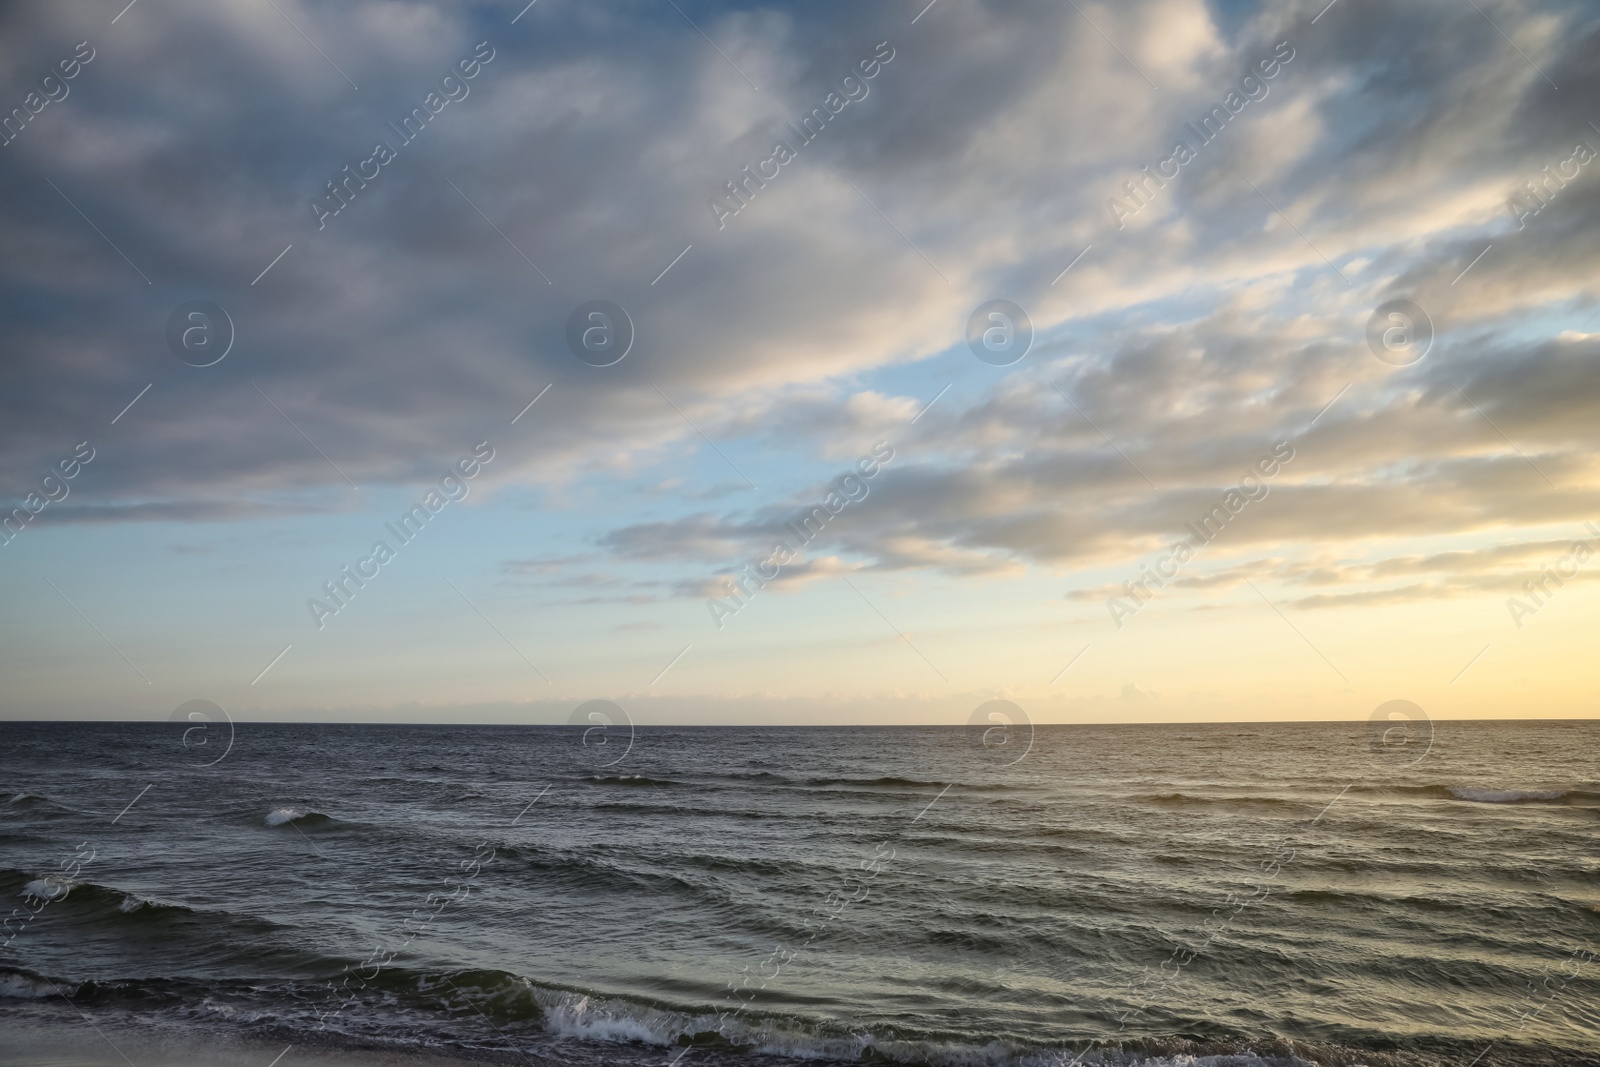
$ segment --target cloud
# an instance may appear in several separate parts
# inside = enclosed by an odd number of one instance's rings
[[[0,187],[9,358],[0,366],[0,487],[15,495],[78,439],[93,438],[102,456],[52,522],[229,521],[357,506],[345,476],[363,488],[429,482],[480,439],[498,448],[480,500],[526,487],[605,487],[639,475],[662,487],[659,510],[594,518],[595,556],[620,563],[694,564],[711,577],[673,577],[685,595],[781,537],[783,518],[816,498],[817,468],[850,460],[876,435],[892,436],[902,455],[786,582],[855,569],[920,570],[977,580],[1128,562],[1171,541],[1276,441],[1294,441],[1298,456],[1218,548],[1279,558],[1340,542],[1511,532],[1600,514],[1592,447],[1600,396],[1596,333],[1600,163],[1590,165],[1520,229],[1504,199],[1593,132],[1583,107],[1600,87],[1600,20],[1577,3],[1494,10],[1515,49],[1479,13],[1439,0],[1401,6],[1346,0],[1313,25],[1311,2],[1218,12],[1200,3],[943,5],[912,26],[897,7],[704,7],[695,18],[716,49],[670,10],[546,0],[512,26],[500,11],[418,2],[173,4],[106,23],[100,12],[63,5],[15,5],[0,36],[8,100],[76,40],[92,39],[99,56],[6,152]],[[1296,55],[1127,229],[1117,229],[1105,205],[1283,40]],[[785,171],[720,230],[706,203],[883,40],[895,56]],[[495,52],[471,86],[320,231],[308,205],[482,40]],[[1026,364],[967,384],[909,423],[945,381],[971,307],[1001,292],[1027,305],[1039,336]],[[1422,303],[1440,333],[1429,359],[1399,371],[1373,360],[1362,337],[1372,307],[1398,293]],[[168,314],[202,295],[227,305],[239,332],[234,352],[210,369],[184,366],[162,349]],[[627,306],[639,338],[626,361],[600,370],[573,359],[563,340],[568,314],[599,294]],[[702,446],[700,434],[779,467],[782,479],[759,492],[665,467]],[[503,573],[598,584],[588,556],[506,560]],[[1443,552],[1440,571],[1465,573],[1476,560]],[[1417,584],[1418,597],[1467,587]]]

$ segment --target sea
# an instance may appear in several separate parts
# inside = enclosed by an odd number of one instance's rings
[[[259,724],[195,714],[174,722],[0,722],[0,1026],[114,1048],[154,1033],[263,1049],[258,1067],[381,1053],[500,1063],[674,1067],[857,1063],[990,1067],[1101,1065],[1600,1065],[1600,723],[1589,721],[1413,721],[1396,734],[1364,722],[936,727],[633,727],[616,714],[589,715],[576,726]]]

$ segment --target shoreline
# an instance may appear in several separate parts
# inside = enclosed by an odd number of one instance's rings
[[[217,1029],[202,1034],[185,1028],[152,1026],[145,1022],[130,1028],[93,1021],[51,1023],[41,1020],[24,1020],[11,1016],[0,1030],[0,1062],[12,1067],[122,1067],[158,1064],[162,1067],[319,1067],[479,1067],[486,1063],[541,1063],[537,1057],[510,1052],[469,1057],[419,1050],[389,1050],[367,1047],[279,1043]]]

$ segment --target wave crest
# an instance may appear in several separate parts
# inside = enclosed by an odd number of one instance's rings
[[[46,979],[25,970],[6,968],[0,968],[0,999],[40,1000],[53,996],[57,993],[57,988]]]
[[[303,822],[308,825],[334,822],[329,815],[310,809],[285,806],[274,809],[264,818],[265,826],[277,827],[296,822]]]
[[[30,880],[18,894],[24,898],[37,899],[53,902],[62,899],[79,884],[71,879],[57,875],[48,875]]]
[[[1448,790],[1456,799],[1481,803],[1519,803],[1552,802],[1564,800],[1570,795],[1566,790],[1498,790],[1478,787],[1452,786]]]

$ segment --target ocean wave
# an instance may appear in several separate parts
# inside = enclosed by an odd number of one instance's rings
[[[55,817],[91,814],[40,794],[22,791],[6,796],[0,793],[0,813],[8,818],[23,819],[31,817]]]
[[[654,893],[666,892],[694,897],[719,896],[711,887],[692,881],[679,872],[635,861],[631,863],[602,855],[524,844],[497,846],[496,863],[511,868],[519,865],[546,878],[550,885],[589,892],[641,889]]]
[[[1197,1046],[1175,1056],[1168,1051],[1104,1049],[1078,1056],[1074,1050],[1032,1047],[1001,1039],[960,1040],[883,1028],[881,1034],[788,1015],[727,1010],[733,1005],[688,1009],[648,1003],[634,998],[555,988],[503,971],[482,971],[440,977],[446,987],[473,987],[474,994],[500,1000],[526,998],[539,1007],[538,1022],[550,1038],[610,1046],[599,1062],[660,1064],[662,1055],[641,1049],[697,1048],[706,1052],[743,1054],[728,1062],[747,1062],[747,1056],[805,1062],[879,1062],[934,1067],[1065,1067],[1072,1063],[1111,1067],[1314,1067],[1299,1056],[1260,1055],[1233,1050],[1220,1054]]]
[[[1475,803],[1510,804],[1560,804],[1578,806],[1594,806],[1600,803],[1600,793],[1592,789],[1572,788],[1494,788],[1486,786],[1429,784],[1425,785],[1399,785],[1357,786],[1352,792],[1378,796],[1414,797],[1455,802],[1464,801]]]
[[[851,777],[819,777],[799,779],[802,784],[818,786],[908,787],[921,789],[926,788],[940,788],[951,784],[943,781],[924,780],[895,776],[882,776],[873,778]],[[968,789],[993,788],[987,787],[964,786]]]
[[[664,1046],[674,1044],[682,1029],[679,1018],[672,1013],[637,1004],[619,1008],[619,1002],[587,995],[545,991],[542,997],[535,994],[536,998],[544,1002],[546,1025],[549,1031],[559,1036],[610,1042],[636,1042]]]
[[[657,779],[641,775],[629,775],[607,776],[591,775],[583,780],[596,784],[612,785],[636,787],[642,786],[649,787],[668,787],[684,784],[671,779]]]
[[[265,816],[264,824],[270,827],[277,827],[292,823],[302,822],[306,825],[316,825],[335,822],[333,818],[316,810],[284,806],[275,809]]]
[[[18,895],[26,898],[43,900],[52,902],[62,899],[79,884],[71,879],[57,875],[48,875],[31,880],[24,886]]]
[[[52,1001],[57,990],[98,1010],[120,1010],[141,1021],[186,1022],[208,1035],[222,1028],[335,1050],[342,1047],[447,1053],[460,1060],[500,1062],[507,1042],[532,1062],[584,1067],[659,1067],[693,1048],[702,1067],[776,1067],[780,1064],[901,1064],[919,1067],[1314,1067],[1318,1063],[1382,1064],[1388,1067],[1440,1062],[1436,1057],[1394,1053],[1392,1047],[1302,1046],[1279,1038],[1248,1042],[1240,1038],[1132,1038],[1087,1048],[986,1036],[910,1031],[887,1024],[857,1028],[791,1014],[735,1010],[731,1003],[684,1007],[548,984],[502,970],[384,970],[349,995],[328,979],[263,984],[259,979],[159,978],[73,981],[0,966],[0,998],[36,1002],[30,1012],[55,1011],[65,1021],[67,1009]],[[1571,1063],[1571,1057],[1538,1062]]]
[[[1129,799],[1163,807],[1204,807],[1217,806],[1243,808],[1256,807],[1272,810],[1307,806],[1311,802],[1292,798],[1257,795],[1207,795],[1179,792],[1132,794]]]
[[[1453,786],[1447,790],[1457,799],[1481,803],[1529,803],[1561,801],[1568,798],[1569,792],[1565,790],[1499,790],[1475,787]]]
[[[28,880],[18,895],[50,903],[52,919],[81,929],[124,937],[152,937],[168,940],[197,934],[203,942],[214,943],[219,933],[227,940],[258,938],[279,939],[286,928],[281,924],[255,914],[219,909],[201,909],[178,903],[153,899],[140,893],[91,881],[71,881],[58,874]],[[30,876],[8,868],[0,868],[0,881],[21,882]],[[290,949],[286,955],[300,961],[302,954]],[[313,954],[304,956],[307,961],[321,958]]]
[[[41,882],[54,882],[57,895],[44,897],[52,901],[64,899],[71,889],[72,910],[91,912],[102,910],[126,915],[141,911],[141,919],[148,919],[159,913],[171,915],[193,914],[194,910],[183,905],[160,903],[131,892],[93,882],[73,882],[55,875],[28,883],[21,895],[42,896],[35,888]]]
[[[41,976],[25,970],[0,967],[0,999],[41,1000],[55,995],[58,989]]]
[[[942,780],[927,780],[894,775],[871,777],[807,776],[789,775],[763,771],[733,771],[707,776],[739,784],[765,782],[805,789],[826,787],[830,794],[847,795],[850,790],[837,787],[854,787],[864,795],[902,789],[929,790],[951,787],[953,791],[971,793],[994,792],[1028,792],[1029,787],[1011,783],[953,783]]]
[[[642,798],[631,802],[596,802],[591,805],[591,810],[598,811],[659,815],[667,811],[680,812],[684,810],[681,801],[664,798],[657,803],[645,803]],[[779,819],[802,820],[806,815],[786,812],[779,813],[763,812],[744,809],[727,809],[717,812],[717,818],[754,820],[767,819]]]

